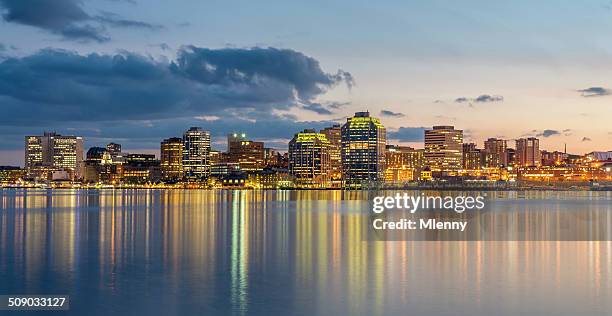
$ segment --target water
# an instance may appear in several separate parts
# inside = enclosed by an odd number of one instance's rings
[[[612,241],[367,241],[362,211],[370,200],[366,193],[331,191],[203,191],[110,190],[103,191],[55,190],[0,190],[0,294],[70,294],[71,300],[70,315],[192,315],[196,314],[269,315],[338,315],[351,314],[374,315],[544,315],[609,314],[612,309]],[[574,211],[584,209],[611,212],[612,196],[609,192],[505,192],[494,194],[504,207],[526,208],[528,212],[559,212],[559,205],[573,205]]]

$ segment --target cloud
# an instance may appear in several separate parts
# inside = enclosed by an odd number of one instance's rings
[[[503,96],[495,95],[488,95],[484,94],[486,95],[481,95],[474,99],[475,102],[501,102],[504,100]]]
[[[82,7],[82,2],[78,0],[56,0],[52,1],[40,0],[25,1],[19,0],[0,0],[0,8],[3,8],[2,16],[5,21],[39,28],[61,36],[66,39],[78,41],[88,41],[105,42],[111,39],[106,33],[106,26],[117,27],[136,27],[152,29],[156,29],[156,26],[143,22],[125,19],[120,18],[118,15],[106,12],[93,16],[84,11]]]
[[[100,54],[82,55],[71,51],[47,49],[28,56],[9,58],[0,62],[0,125],[10,130],[18,125],[24,132],[13,143],[22,145],[24,134],[43,132],[43,128],[56,129],[66,126],[87,126],[105,131],[110,126],[119,126],[110,137],[132,138],[132,132],[148,126],[142,122],[156,122],[157,126],[168,120],[180,121],[186,124],[201,123],[196,117],[221,117],[213,122],[236,126],[228,122],[237,121],[243,129],[248,121],[262,126],[253,130],[263,134],[275,132],[275,136],[292,136],[294,118],[273,116],[275,110],[286,111],[304,104],[315,104],[314,100],[330,89],[342,83],[349,85],[353,78],[347,72],[327,73],[322,70],[317,60],[294,50],[270,48],[230,49],[211,49],[189,46],[179,49],[177,59],[172,61],[157,61],[141,55],[127,52],[112,55]],[[320,105],[331,111],[346,103],[324,102]],[[0,148],[11,145],[13,141],[5,139],[0,144]],[[149,138],[149,143],[154,145],[160,141]],[[300,129],[307,124],[297,124]]]
[[[609,89],[601,87],[591,87],[586,89],[576,90],[581,93],[581,96],[586,97],[594,97],[605,96],[611,94],[612,91]]]
[[[103,11],[100,15],[94,17],[94,19],[106,25],[114,27],[133,28],[139,28],[151,30],[158,30],[163,29],[163,26],[156,24],[152,24],[140,21],[131,20],[122,18],[118,15],[110,12]]]
[[[592,141],[591,138],[587,137],[583,137],[581,141],[584,142],[588,142]]]
[[[387,110],[381,110],[380,113],[381,116],[386,117],[393,117],[400,118],[405,116],[403,113],[395,112]]]
[[[475,98],[461,97],[456,98],[454,102],[457,103],[469,103],[471,106],[473,102],[476,103],[480,103],[499,102],[503,102],[504,99],[503,96],[497,95],[492,95],[484,94]]]
[[[547,138],[553,136],[559,135],[562,133],[556,130],[554,130],[546,129],[541,132],[536,134],[536,137],[543,137]]]
[[[334,113],[338,109],[350,103],[347,102],[323,102],[319,103],[315,102],[310,102],[305,104],[304,103],[301,107],[306,110],[314,112],[318,114],[325,115],[329,115]]]
[[[425,127],[401,127],[395,131],[387,131],[387,139],[392,139],[407,142],[418,142],[423,141],[424,137],[424,133]]]

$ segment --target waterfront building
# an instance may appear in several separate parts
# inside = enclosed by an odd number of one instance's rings
[[[502,139],[492,138],[488,138],[484,143],[484,166],[491,168],[500,168],[508,166],[508,160],[507,141]]]
[[[481,150],[477,148],[475,143],[463,143],[463,170],[478,170],[482,169],[483,165],[482,160],[483,162],[483,154]]]
[[[228,162],[233,163],[238,163],[242,171],[249,172],[262,170],[264,166],[264,143],[256,141],[248,140],[245,133],[234,133],[228,135],[227,139],[228,141]]]
[[[320,131],[321,134],[324,134],[330,143],[330,149],[329,147],[330,157],[330,177],[333,184],[340,184],[342,176],[341,146],[341,126],[337,124],[330,127],[325,128]]]
[[[378,118],[371,117],[369,112],[357,112],[353,117],[347,118],[347,122],[341,127],[341,149],[342,171],[342,186],[348,188],[357,188],[379,184],[384,180],[385,160],[386,130]]]
[[[430,167],[433,175],[456,175],[459,170],[463,167],[463,130],[455,130],[453,126],[435,126],[430,130],[425,130],[425,151],[424,155],[425,159],[425,164]]]
[[[331,168],[330,153],[330,143],[326,136],[311,129],[307,129],[302,132],[295,134],[293,138],[289,143],[289,172],[295,179],[295,184],[300,187],[311,188],[315,188],[330,187],[330,172]]]
[[[162,175],[160,164],[160,161],[156,159],[155,155],[151,154],[126,154],[126,162],[123,166],[123,174],[122,181],[132,184],[142,184],[161,181]]]
[[[28,177],[45,180],[49,180],[54,171],[63,171],[67,173],[70,180],[77,180],[83,177],[84,170],[83,157],[84,153],[83,148],[83,138],[78,136],[63,136],[53,132],[46,132],[41,136],[25,136],[25,166]]]
[[[183,178],[183,140],[180,138],[174,137],[172,138],[165,139],[161,142],[160,149],[160,159],[162,178],[167,181],[177,181]]]
[[[183,152],[182,165],[184,177],[188,180],[195,181],[199,181],[209,176],[210,172],[210,157],[211,144],[210,133],[199,127],[192,127],[183,133]]]
[[[26,170],[19,167],[11,166],[0,166],[0,185],[3,184],[12,184],[24,179],[26,176]]]
[[[541,165],[544,166],[555,166],[564,165],[568,159],[568,155],[566,153],[557,151],[550,152],[542,149],[541,154]]]
[[[423,167],[423,161],[424,151],[420,149],[416,149],[406,146],[388,145],[386,146],[385,161],[386,165],[385,176],[385,182],[394,183],[420,180]]]
[[[531,137],[529,138],[522,138],[516,140],[516,165],[526,167],[541,166],[541,153],[539,147],[539,139]]]

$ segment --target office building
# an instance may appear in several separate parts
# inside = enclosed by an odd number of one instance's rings
[[[346,123],[341,128],[341,148],[342,170],[342,186],[348,188],[359,188],[365,186],[376,185],[384,180],[385,160],[386,130],[378,118],[370,117],[369,112],[356,112],[354,117],[348,118]]]
[[[330,143],[330,149],[329,147],[330,157],[330,177],[333,182],[340,181],[342,173],[341,148],[341,125],[334,125],[323,129],[319,132],[324,134]]]
[[[263,170],[264,164],[264,143],[247,139],[245,134],[241,133],[228,134],[228,162],[239,164],[241,170],[247,172]]]
[[[393,183],[420,180],[421,172],[423,168],[423,150],[406,146],[388,145],[386,147],[386,156],[385,161],[386,165],[385,176],[385,181]]]
[[[463,130],[455,130],[453,126],[435,126],[430,130],[425,130],[425,163],[431,170],[434,175],[438,174],[443,175],[455,175],[463,166]]]
[[[162,178],[166,181],[177,181],[183,178],[183,140],[180,138],[174,137],[172,138],[165,139],[161,142],[160,151],[160,159]]]
[[[295,184],[300,187],[311,188],[330,187],[330,170],[331,166],[330,155],[330,143],[324,134],[318,133],[314,130],[307,129],[302,132],[295,134],[293,138],[289,143],[289,172],[294,178]]]
[[[201,129],[200,127],[192,127],[183,134],[183,159],[182,164],[184,176],[187,180],[198,181],[208,177],[210,173],[210,156],[211,144],[210,133]]]
[[[82,178],[84,171],[83,156],[84,154],[82,137],[74,136],[64,136],[51,132],[46,132],[41,136],[25,136],[25,166],[28,177],[44,180],[48,180],[52,178],[53,173],[61,171],[68,175],[69,180],[77,180]]]

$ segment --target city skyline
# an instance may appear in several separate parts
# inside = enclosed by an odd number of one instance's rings
[[[449,124],[464,130],[465,141],[481,144],[490,137],[508,140],[538,136],[542,148],[579,153],[612,149],[610,118],[612,46],[607,39],[612,33],[612,10],[606,1],[489,3],[484,1],[407,3],[387,3],[374,9],[361,2],[327,4],[270,2],[262,5],[242,1],[238,6],[226,3],[203,4],[194,0],[178,7],[164,2],[62,0],[50,8],[20,5],[20,1],[2,0],[0,6],[2,24],[0,50],[0,165],[23,165],[22,136],[48,130],[84,136],[87,147],[100,146],[114,140],[122,143],[130,151],[159,153],[158,142],[167,137],[180,136],[186,126],[199,126],[212,132],[212,147],[223,148],[225,134],[243,130],[253,139],[285,151],[293,133],[311,128],[320,129],[343,121],[357,111],[367,110],[384,120],[390,142],[421,147],[424,127]]]

